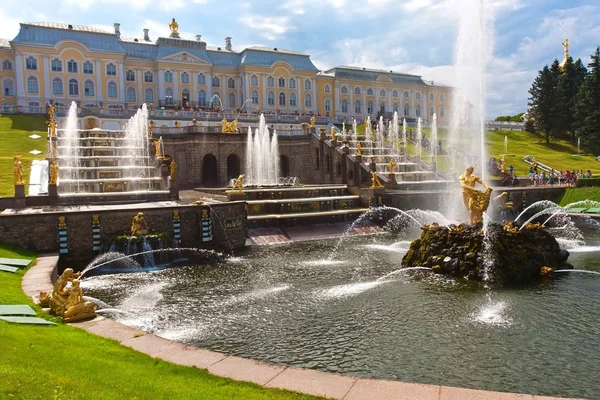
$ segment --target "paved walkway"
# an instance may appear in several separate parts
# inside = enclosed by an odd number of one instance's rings
[[[368,379],[313,370],[288,367],[282,365],[270,364],[188,346],[156,336],[102,317],[98,317],[93,320],[69,324],[94,334],[116,340],[123,345],[154,357],[180,365],[207,369],[211,374],[236,380],[252,382],[266,387],[286,389],[312,395],[344,400],[357,400],[361,399],[378,400],[556,400],[557,398],[519,394],[483,391],[443,386]],[[52,291],[52,275],[56,276],[56,267],[58,256],[38,257],[37,263],[23,276],[22,287],[24,292],[35,300],[40,291]]]

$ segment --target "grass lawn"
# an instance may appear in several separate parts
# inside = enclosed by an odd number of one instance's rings
[[[0,115],[0,196],[14,196],[13,167],[13,157],[16,155],[22,155],[23,175],[23,179],[25,182],[25,192],[28,193],[28,187],[31,161],[37,159],[45,159],[47,152],[47,133],[46,118],[20,115]],[[42,137],[36,139],[31,139],[28,136],[35,132]],[[35,156],[28,152],[34,150],[38,150],[43,153]]]
[[[565,206],[571,203],[586,200],[590,200],[600,202],[600,187],[570,187],[565,190],[564,194],[557,198],[552,200],[561,206]]]
[[[210,399],[315,399],[313,397],[276,389],[265,389],[257,385],[216,377],[201,369],[179,366],[155,359],[123,346],[112,340],[102,338],[60,323],[56,326],[39,326],[10,324],[0,320],[0,399]],[[0,272],[0,304],[31,304],[38,312],[38,316],[57,321],[41,311],[21,290],[23,271],[13,274]],[[34,254],[0,245],[0,257],[31,258]]]

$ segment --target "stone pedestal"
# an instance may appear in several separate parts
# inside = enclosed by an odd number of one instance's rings
[[[362,163],[362,155],[356,155],[355,157],[355,161],[358,163]]]
[[[349,153],[349,146],[348,148],[347,144],[342,148],[342,152],[344,155],[348,155]]]
[[[325,140],[327,138],[326,133],[326,129],[324,128],[320,128],[320,136],[319,136],[321,140]]]
[[[372,160],[369,164],[369,170],[373,172],[376,172],[376,163],[373,161]]]
[[[169,180],[169,195],[172,200],[179,200],[179,191],[177,183],[178,182],[170,179]]]
[[[25,196],[24,184],[15,184],[15,198],[24,198]]]
[[[57,185],[55,184],[48,184],[48,196],[51,197],[56,197],[58,196]]]
[[[242,191],[243,192],[235,191],[228,191],[227,194],[229,201],[245,201],[246,199],[246,194]]]
[[[334,147],[338,147],[336,146],[340,145],[340,142],[336,141],[338,140],[336,139],[331,141],[331,145]]]

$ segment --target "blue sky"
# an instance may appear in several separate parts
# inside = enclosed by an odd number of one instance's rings
[[[54,3],[40,0],[3,0],[0,12],[0,37],[11,39],[18,33],[18,22],[50,21],[93,26],[112,31],[114,22],[121,22],[121,31],[125,36],[141,37],[143,28],[149,28],[151,38],[169,35],[168,23],[173,16],[178,21],[182,37],[192,39],[199,33],[209,45],[224,46],[224,38],[231,35],[234,49],[240,50],[253,44],[290,49],[310,54],[317,67],[325,69],[340,65],[364,66],[418,74],[429,80],[453,84],[455,72],[452,68],[459,8],[474,0],[274,0],[248,1],[198,0],[63,0]],[[588,63],[589,57],[600,42],[600,3],[596,0],[482,0],[489,4],[495,17],[495,50],[488,69],[487,118],[520,112],[526,109],[529,86],[541,67],[556,58],[562,59],[562,39],[570,37],[572,56]]]

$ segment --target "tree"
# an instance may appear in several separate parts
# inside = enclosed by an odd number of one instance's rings
[[[550,137],[553,132],[554,125],[556,118],[553,113],[559,108],[556,104],[556,89],[558,78],[556,71],[558,67],[558,62],[556,59],[551,70],[547,65],[539,72],[529,91],[530,95],[529,102],[531,118],[535,121],[536,129],[545,132],[546,138],[546,143],[550,143]]]
[[[577,100],[577,95],[587,73],[587,70],[579,58],[575,63],[572,58],[568,57],[563,67],[562,73],[559,78],[558,89],[558,99],[561,103],[562,109],[558,110],[555,129],[560,132],[569,133],[575,138],[575,132],[577,125],[577,120],[575,116],[575,104]]]
[[[584,145],[595,151],[600,150],[600,47],[597,47],[596,51],[591,57],[591,63],[587,65],[590,69],[585,78],[577,96],[577,100],[575,108],[575,115],[578,123],[578,127],[576,133]]]

